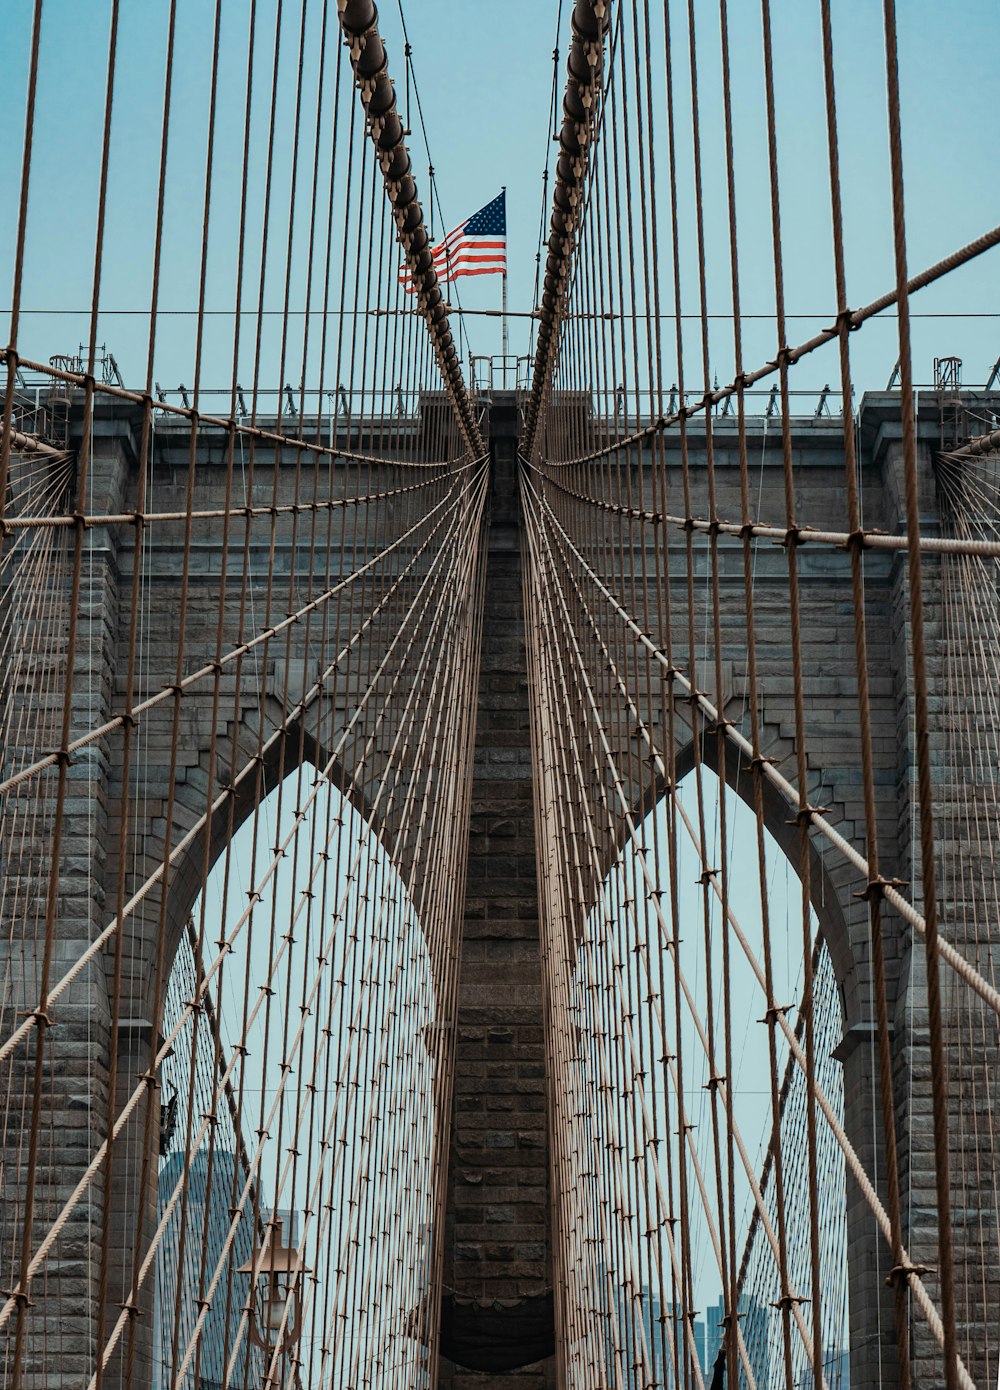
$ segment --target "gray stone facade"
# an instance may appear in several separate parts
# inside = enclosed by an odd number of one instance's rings
[[[490,406],[494,476],[458,1015],[444,1265],[446,1287],[484,1302],[538,1294],[552,1285],[552,1193],[546,1130],[546,1075],[516,468],[517,400],[499,395]],[[207,870],[238,823],[299,753],[272,735],[322,671],[352,614],[339,609],[265,644],[266,672],[248,662],[218,672],[180,703],[176,783],[165,786],[173,739],[169,699],[137,731],[131,776],[127,892],[175,851],[166,899],[154,889],[133,916],[122,966],[130,1013],[120,1032],[119,1104],[144,1071],[156,1029],[150,983],[169,962]],[[962,1352],[977,1383],[996,1371],[1000,1286],[995,1250],[982,1247],[978,1217],[988,1207],[995,1235],[996,1136],[990,1128],[998,1025],[945,975],[953,1132],[953,1180]],[[279,620],[328,578],[310,574],[310,526],[328,527],[332,573],[346,550],[377,541],[343,511],[335,519],[283,516],[251,531],[235,521],[224,556],[219,521],[196,525],[182,663],[187,674],[215,660],[222,570],[228,568],[222,648]],[[860,850],[865,844],[848,554],[805,544],[800,550],[810,801]],[[82,972],[54,1007],[41,1090],[45,1135],[36,1192],[35,1231],[67,1197],[105,1133],[113,957],[108,951]],[[957,803],[971,749],[950,735],[948,684],[961,634],[943,611],[939,559],[925,563],[935,773],[947,894],[941,928],[987,975],[995,968],[995,807],[989,778],[980,779],[980,849],[960,855],[972,831]],[[865,581],[882,873],[920,887],[914,852],[915,787],[905,552],[866,551]],[[885,924],[906,1241],[935,1293],[936,1239],[923,945],[889,912]],[[856,872],[813,838],[814,903],[837,970],[844,1016],[845,1126],[861,1160],[884,1189],[867,917]],[[120,731],[95,741],[70,767],[61,850],[56,978],[113,916],[123,793]],[[98,1183],[61,1236],[30,1314],[22,1386],[77,1387],[90,1373],[103,1187]],[[87,533],[73,702],[74,732],[94,727],[120,713],[133,576],[134,528],[97,526]],[[895,1383],[894,1302],[884,1283],[891,1262],[862,1194],[848,1181],[851,1389]],[[757,548],[755,588],[763,752],[794,771],[794,728],[785,551],[766,542]],[[34,833],[3,867],[24,885],[3,923],[5,1037],[37,988],[38,955],[23,937],[42,912],[55,801],[48,792],[29,806],[11,795],[4,816],[34,815]],[[144,699],[174,682],[179,638],[180,548],[167,527],[146,535],[143,644],[135,697]],[[865,525],[896,533],[903,524],[899,398],[890,393],[864,397],[858,438]],[[801,524],[846,529],[841,421],[812,417],[793,423]],[[101,404],[95,414],[91,512],[127,513],[135,505],[138,411]],[[17,1136],[34,1081],[31,1047],[7,1071],[0,1220],[2,1283],[15,1280],[24,1158]],[[720,538],[727,718],[744,717],[746,646],[740,539]],[[149,479],[149,509],[184,508],[188,464],[188,427],[158,420]],[[779,424],[755,417],[748,423],[759,520],[784,525]],[[134,1162],[148,1111],[140,1104],[118,1147],[112,1200],[155,1221],[157,1177]],[[351,662],[334,698],[319,694],[292,734],[320,765],[350,716]],[[935,399],[918,413],[924,533],[943,525],[932,463],[941,428]],[[715,419],[720,516],[740,518],[735,420]],[[250,500],[289,499],[299,461],[293,448],[257,457]],[[220,506],[228,473],[223,433],[198,444],[196,506]],[[17,698],[52,730],[61,695],[57,648],[48,685],[39,669]],[[912,1318],[914,1383],[922,1389],[943,1383],[940,1359],[918,1316]],[[123,1339],[136,1388],[151,1384],[148,1305]],[[135,1251],[124,1237],[110,1251],[111,1317],[126,1295]],[[787,807],[774,795],[768,805],[768,826],[794,862],[799,850]],[[675,614],[684,614],[684,533],[667,530]],[[235,789],[203,835],[184,842],[213,789],[230,780]],[[493,1390],[493,1379],[442,1363],[440,1383],[454,1390]],[[525,1390],[558,1383],[552,1360],[502,1379]],[[361,802],[378,785],[382,755],[377,747],[357,779]],[[703,478],[704,426],[688,423],[696,489]],[[68,542],[53,562],[53,601],[68,593]],[[982,1117],[975,1150],[961,1121],[971,1105]],[[336,762],[349,775],[361,755],[349,739]],[[713,652],[704,649],[699,685],[711,691]],[[668,477],[677,478],[676,439],[667,437]],[[656,788],[638,783],[629,790],[640,808]],[[749,797],[749,777],[734,766],[725,771]],[[342,464],[327,476],[334,493],[346,486]],[[403,844],[399,868],[406,877],[414,846]],[[7,607],[7,622],[41,621]],[[695,494],[693,512],[707,515],[704,495]],[[361,585],[352,600],[355,616],[366,597]],[[686,647],[683,617],[672,641]],[[159,1100],[150,1084],[150,1124]],[[249,582],[235,584],[247,557]],[[649,493],[649,468],[635,482]],[[385,613],[386,633],[401,609]]]

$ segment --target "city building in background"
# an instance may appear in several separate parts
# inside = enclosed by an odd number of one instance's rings
[[[188,1347],[198,1318],[204,1290],[221,1260],[230,1225],[230,1210],[238,1161],[233,1153],[216,1149],[210,1160],[205,1148],[193,1156],[187,1178],[186,1216],[182,1217],[182,1202],[175,1203],[157,1258],[153,1390],[172,1390],[176,1384],[175,1349]],[[243,1315],[249,1292],[250,1276],[238,1273],[240,1265],[251,1258],[254,1248],[252,1212],[246,1211],[242,1216],[205,1318],[196,1358],[185,1371],[177,1390],[221,1390],[228,1384],[256,1384],[263,1369],[263,1352],[249,1342]],[[161,1220],[184,1169],[185,1154],[174,1151],[160,1167],[158,1213]],[[233,1374],[227,1379],[226,1372],[234,1347],[238,1347]]]

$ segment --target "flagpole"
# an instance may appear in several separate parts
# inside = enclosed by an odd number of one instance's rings
[[[508,353],[508,311],[506,262],[502,275],[501,317],[502,337],[502,354],[505,360]],[[504,220],[506,224],[505,198],[506,186],[502,186],[502,195],[504,199]],[[506,385],[506,359],[504,365],[504,381]]]
[[[502,274],[502,297],[501,312],[502,334],[502,353],[505,359],[508,354],[508,324],[507,275],[505,270]]]

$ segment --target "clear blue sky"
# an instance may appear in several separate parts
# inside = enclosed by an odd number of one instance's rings
[[[535,262],[558,5],[516,0],[498,8],[475,0],[408,0],[405,11],[446,223],[450,227],[508,187],[510,308],[526,310],[533,304]],[[927,0],[906,0],[899,8],[911,267],[920,268],[997,221],[998,206],[990,175],[995,98],[975,67],[976,55],[996,51],[1000,14],[989,0],[946,6]],[[89,300],[109,0],[47,0],[24,307],[85,309]],[[804,337],[829,318],[833,300],[817,2],[776,0],[774,13],[789,311],[817,317],[795,322],[789,336]],[[147,0],[123,0],[107,255],[102,300],[109,310],[147,306],[167,5]],[[851,303],[864,302],[892,282],[880,4],[875,0],[839,0],[835,5]],[[164,306],[190,309],[196,299],[211,17],[210,0],[179,0],[176,87],[168,186]],[[772,303],[758,5],[731,3],[738,148],[737,171],[746,312],[768,313]],[[241,127],[246,0],[226,0],[209,303],[222,308],[233,303],[231,264]],[[712,307],[728,310],[716,7],[706,0],[698,8],[707,233],[719,270],[709,282]],[[928,381],[933,356],[955,353],[965,358],[965,381],[981,384],[1000,351],[999,319],[918,319],[915,336],[916,379]],[[914,310],[998,312],[995,253],[915,300]],[[17,129],[23,104],[32,5],[29,0],[7,0],[0,77]],[[859,385],[883,386],[895,359],[894,322],[886,319],[853,338]],[[21,350],[42,357],[77,347],[87,318],[27,315]],[[21,141],[7,139],[0,160],[8,197],[0,208],[0,278],[9,286]],[[191,377],[190,321],[172,321],[162,327],[155,374],[167,385]],[[108,315],[99,329],[134,383],[144,374],[145,324]],[[380,19],[402,100],[404,66],[396,0],[385,0]],[[218,322],[210,329],[205,377],[227,381],[231,331]],[[276,186],[287,190],[292,81],[282,81]],[[468,307],[498,307],[500,280],[463,281],[460,300]],[[689,141],[682,140],[679,176],[687,192],[683,252],[690,270],[693,245]],[[474,351],[499,349],[499,322],[469,318],[466,323]],[[765,321],[748,326],[747,360],[762,361],[773,353],[773,331]],[[828,356],[798,370],[797,380],[810,386],[837,377],[834,359]],[[728,328],[713,331],[715,370],[726,380],[731,366]],[[290,56],[297,38],[298,3],[286,3],[283,48]],[[422,143],[416,129],[410,143],[425,204],[427,184]],[[685,113],[685,37],[678,33],[679,108]],[[256,142],[251,195],[263,187],[264,148]],[[316,63],[319,4],[315,4],[306,60]],[[512,322],[511,350],[526,349],[528,324]],[[260,0],[260,31],[271,32],[274,0]],[[558,44],[565,53],[570,5],[565,0]],[[269,281],[268,304],[280,306],[280,281]],[[696,308],[694,281],[683,287],[688,308]],[[666,169],[662,121],[657,158]]]

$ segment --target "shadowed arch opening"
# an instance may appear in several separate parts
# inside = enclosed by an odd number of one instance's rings
[[[591,1310],[571,1340],[570,1384],[586,1384],[598,1373],[610,1384],[637,1372],[668,1386],[682,1383],[693,1360],[709,1386],[723,1357],[724,1320],[733,1285],[741,1339],[736,1370],[741,1385],[768,1385],[782,1378],[787,1346],[795,1384],[808,1377],[813,1305],[799,1301],[796,1316],[782,1313],[783,1265],[796,1298],[811,1300],[810,1179],[806,1143],[808,1087],[794,1053],[803,1049],[802,1000],[807,949],[813,980],[816,1079],[838,1124],[844,1123],[843,1070],[833,1055],[845,1029],[837,969],[814,910],[808,912],[805,947],[801,880],[767,821],[761,882],[755,815],[743,796],[704,765],[696,775],[690,758],[680,766],[677,797],[661,799],[633,824],[584,923],[568,993],[578,1047],[573,1064],[574,1166],[583,1178],[568,1202],[584,1286],[578,1295]],[[843,1154],[817,1106],[817,1255],[821,1270],[820,1313],[827,1385],[847,1383],[847,1201]],[[722,819],[729,918],[722,903]]]
[[[198,829],[169,874],[166,910],[165,970],[168,974],[208,876],[228,855],[245,822],[255,820],[280,786],[286,788],[271,804],[284,804],[293,788],[307,807],[317,778],[335,788],[341,799],[352,807],[368,827],[368,832],[379,844],[384,842],[384,826],[368,803],[363,789],[340,761],[332,757],[301,722],[296,721],[262,741],[256,723],[245,719],[221,742],[215,760],[215,780],[231,765],[241,770],[231,781],[231,794],[207,812],[204,778],[188,774],[175,785],[175,818],[185,830]],[[148,923],[156,917],[158,897],[155,891],[140,909],[139,921]],[[209,758],[205,750],[198,766],[207,778]],[[410,891],[404,870],[397,865],[397,871]],[[151,988],[155,981],[151,970],[147,983]],[[265,718],[265,734],[270,727]]]
[[[831,877],[823,850],[825,843],[812,836],[809,842],[809,860],[811,904],[834,967],[847,1027],[855,1020],[848,1018],[845,1002],[848,982],[852,979],[857,966],[848,923],[837,888]],[[725,764],[720,768],[718,738],[707,732],[700,740],[698,761],[715,775],[711,786],[721,777],[750,813],[754,815],[755,791],[752,770],[738,748],[727,739],[724,744]],[[800,861],[800,841],[795,814],[795,810],[766,778],[761,778],[764,827],[771,841],[794,866]],[[664,797],[665,790],[662,778],[654,778],[636,809],[635,816],[644,821]],[[689,741],[677,751],[675,759],[676,775],[679,785],[690,777],[696,764],[694,741]],[[619,854],[628,840],[627,824],[621,822],[617,847]]]
[[[173,1045],[163,1065],[157,1204],[159,1240],[153,1337],[154,1385],[201,1384],[258,1383],[273,1360],[282,1384],[293,1374],[300,1384],[347,1383],[362,1365],[374,1383],[423,1384],[427,1354],[409,1323],[428,1288],[438,1130],[435,991],[427,945],[404,881],[364,813],[311,764],[302,762],[270,789],[220,852],[184,923],[166,991],[160,1031]],[[265,1300],[247,1269],[279,1246],[292,1252],[300,1271],[287,1298]]]

